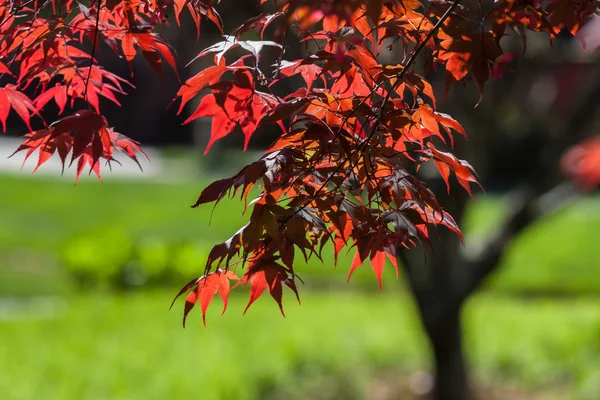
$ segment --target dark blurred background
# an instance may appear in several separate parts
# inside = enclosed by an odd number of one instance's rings
[[[138,57],[132,65],[135,89],[120,99],[123,108],[104,102],[105,116],[117,130],[141,142],[151,158],[141,173],[129,159],[104,174],[104,184],[87,175],[74,187],[72,170],[61,177],[57,159],[51,161],[32,176],[32,162],[20,172],[22,157],[9,158],[25,128],[15,117],[0,142],[0,397],[4,399],[180,399],[195,396],[204,399],[412,399],[431,388],[429,348],[403,275],[396,281],[392,268],[387,268],[382,292],[368,266],[359,269],[346,284],[351,254],[343,258],[335,271],[332,256],[323,264],[299,262],[297,270],[305,282],[301,289],[302,307],[286,292],[283,297],[287,318],[282,318],[274,301],[263,297],[242,317],[248,293],[242,289],[234,291],[228,313],[221,317],[218,298],[209,311],[207,328],[203,328],[200,313],[191,313],[186,330],[181,329],[182,301],[169,312],[169,303],[182,285],[201,272],[211,245],[232,235],[243,223],[241,202],[227,199],[216,207],[190,208],[205,185],[235,171],[261,154],[278,132],[269,126],[254,135],[248,152],[240,152],[244,137],[239,131],[216,143],[207,156],[202,156],[210,131],[210,120],[181,125],[195,105],[177,117],[177,102],[169,106],[180,84],[172,71],[164,68],[162,80]],[[527,54],[500,78],[487,83],[481,104],[475,83],[455,84],[443,101],[444,76],[430,71],[439,98],[438,109],[455,117],[469,132],[469,141],[457,137],[457,153],[475,165],[487,194],[475,189],[476,202],[449,194],[436,172],[424,168],[423,175],[450,208],[456,208],[467,245],[444,248],[436,255],[466,262],[475,259],[513,211],[515,197],[525,189],[540,210],[521,230],[510,232],[497,263],[489,264],[489,280],[465,303],[463,344],[475,391],[481,399],[600,399],[600,255],[597,245],[600,229],[600,198],[592,192],[581,196],[560,172],[560,156],[575,143],[599,133],[600,58],[568,34],[555,40],[552,50],[545,35],[529,35]],[[164,32],[175,48],[182,66],[219,38],[217,29],[203,22],[200,42],[186,15],[181,29]],[[256,13],[252,2],[236,2],[235,9],[226,10],[226,32]],[[129,66],[104,49],[99,59],[109,69],[129,78]],[[182,81],[213,62],[209,57],[179,70]],[[520,42],[509,38],[503,45],[520,58]],[[302,57],[302,48],[288,52],[287,60]],[[51,121],[56,110],[49,109],[44,117]],[[453,180],[452,192],[463,191]],[[424,61],[417,67],[424,74]]]

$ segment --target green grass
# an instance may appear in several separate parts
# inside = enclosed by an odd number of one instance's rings
[[[600,293],[600,260],[597,240],[600,236],[600,202],[595,198],[580,203],[559,214],[538,222],[535,226],[516,239],[510,248],[505,261],[505,267],[492,283],[498,290],[511,289],[517,291],[539,291],[571,293],[575,292]]]
[[[287,320],[280,317],[275,303],[267,298],[259,300],[242,319],[247,291],[239,290],[243,297],[233,296],[228,313],[220,318],[218,299],[209,312],[209,329],[202,328],[199,312],[192,312],[187,330],[181,330],[181,301],[171,313],[165,310],[182,282],[168,282],[170,290],[117,296],[101,290],[66,298],[66,302],[43,299],[0,300],[0,391],[2,399],[158,399],[195,397],[205,399],[359,399],[378,374],[401,370],[410,371],[427,367],[426,345],[410,301],[400,295],[389,267],[382,294],[364,294],[353,289],[378,286],[368,265],[357,270],[349,286],[345,282],[351,255],[342,257],[338,270],[334,270],[331,256],[326,262],[298,263],[297,270],[303,278],[311,277],[301,292],[303,305],[298,308],[287,291],[285,297]],[[106,183],[85,180],[75,187],[70,180],[0,176],[0,292],[4,294],[45,294],[73,292],[64,264],[74,259],[108,276],[115,267],[140,262],[150,268],[176,268],[192,276],[199,273],[211,245],[232,235],[243,223],[239,200],[225,200],[212,212],[212,207],[189,208],[210,178],[205,176],[196,183],[183,180],[171,184],[106,179]],[[567,389],[569,399],[594,399],[600,388],[600,302],[597,297],[559,301],[513,300],[495,294],[532,291],[596,293],[600,290],[600,262],[596,243],[600,233],[600,200],[592,197],[531,227],[512,243],[502,268],[487,285],[488,294],[471,299],[466,310],[466,345],[474,375],[486,381],[535,388],[550,386]],[[490,233],[501,216],[503,204],[498,198],[481,198],[470,210],[464,226],[468,241],[476,241]],[[335,291],[316,294],[311,289],[339,283]]]
[[[76,235],[113,230],[120,230],[136,238],[142,235],[175,239],[204,238],[212,240],[224,240],[232,234],[232,229],[241,224],[241,206],[237,200],[222,200],[213,224],[208,224],[212,210],[209,206],[198,209],[190,208],[208,182],[170,184],[116,180],[101,183],[96,181],[84,181],[76,185],[66,179],[23,178],[18,176],[0,176],[0,184],[3,194],[0,198],[0,219],[3,223],[0,232],[0,240],[4,246],[24,245],[42,249],[52,249]]]
[[[182,181],[171,184],[141,181],[108,180],[104,183],[86,179],[75,187],[69,179],[49,179],[41,177],[0,176],[0,184],[3,193],[0,202],[0,293],[45,292],[70,287],[60,266],[70,260],[84,260],[88,268],[105,271],[107,277],[113,269],[130,261],[132,246],[136,245],[145,252],[139,256],[151,268],[177,268],[186,276],[198,274],[212,245],[227,238],[243,225],[242,204],[238,199],[225,199],[214,209],[209,204],[193,210],[189,207],[210,180],[207,176],[197,182]],[[500,272],[493,277],[487,288],[502,291],[523,291],[596,293],[600,288],[600,259],[597,255],[597,238],[600,233],[600,202],[598,197],[592,197],[572,206],[562,213],[537,223],[516,239],[511,246]],[[503,202],[497,198],[484,197],[471,207],[464,225],[468,243],[484,237],[493,229],[503,212]],[[315,259],[308,264],[299,260],[297,269],[301,276],[317,278],[317,284],[344,283],[352,254],[341,256],[339,270],[334,270],[332,252],[325,251],[325,265]],[[367,265],[353,276],[353,285],[376,288],[376,282]],[[35,285],[45,279],[51,276],[55,282]],[[389,267],[386,280],[395,279]]]
[[[212,204],[193,209],[189,207],[210,180],[207,176],[197,182],[179,181],[171,184],[141,181],[108,180],[104,183],[87,180],[75,186],[67,179],[49,179],[41,177],[0,176],[0,221],[0,293],[39,292],[52,292],[49,287],[67,288],[61,265],[72,260],[85,261],[86,268],[102,271],[108,276],[113,269],[130,261],[133,246],[140,247],[143,253],[137,255],[148,268],[176,268],[187,276],[198,274],[212,245],[227,238],[241,227],[244,220],[241,216],[242,204],[238,199],[224,199],[213,212]],[[500,272],[493,277],[488,288],[501,291],[523,291],[597,293],[600,288],[600,259],[597,255],[597,238],[600,233],[600,201],[597,196],[582,201],[557,215],[537,223],[516,239],[511,246]],[[493,230],[503,211],[503,201],[493,197],[482,197],[471,207],[464,225],[468,243],[479,240]],[[307,264],[299,260],[297,269],[301,276],[316,278],[317,284],[344,283],[352,254],[341,256],[339,270],[334,270],[332,252],[326,250],[324,265],[316,259]],[[377,288],[376,282],[367,265],[353,276],[354,285]],[[38,285],[40,277],[50,281],[49,275],[63,282]],[[389,267],[386,272],[387,280],[394,279]]]
[[[352,293],[304,294],[302,307],[296,304],[289,293],[284,294],[287,318],[282,318],[272,299],[262,298],[251,307],[246,316],[240,316],[247,298],[234,296],[226,314],[221,318],[218,300],[209,311],[208,328],[203,328],[199,312],[192,312],[186,330],[181,329],[181,301],[171,312],[166,311],[173,293],[148,292],[117,297],[100,293],[71,298],[66,302],[43,300],[31,304],[19,303],[19,312],[10,313],[11,305],[0,304],[0,391],[6,400],[53,399],[167,399],[200,398],[204,400],[284,399],[360,399],[378,374],[391,371],[412,371],[427,367],[426,347],[410,301],[405,297],[386,293],[375,295]],[[597,300],[517,302],[497,297],[478,296],[466,308],[466,342],[474,375],[489,382],[535,388],[557,385],[568,392],[569,399],[594,399],[600,388],[600,304]]]

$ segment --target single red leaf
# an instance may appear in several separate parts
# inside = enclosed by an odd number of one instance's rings
[[[7,94],[2,90],[0,90],[0,120],[2,123],[3,130],[5,133],[6,129],[6,123],[10,110],[10,105]]]
[[[301,64],[303,60],[297,60],[292,62],[284,60],[282,60],[279,72],[282,76],[290,77],[294,75],[299,73],[302,77],[305,82],[308,90],[310,89],[316,78],[316,77],[320,75],[322,71],[321,67],[315,64]]]
[[[435,160],[434,161],[434,162],[440,173],[447,187],[447,192],[450,193],[449,174],[450,176],[450,167],[446,164],[442,162]]]
[[[4,63],[0,62],[0,74],[7,74],[13,76],[13,75],[6,65]]]
[[[268,286],[264,271],[259,271],[253,274],[252,273],[252,278],[248,278],[251,284],[250,287],[250,299],[244,311],[244,315],[252,304],[254,302],[261,296],[264,290]],[[244,281],[246,274],[240,282]]]
[[[382,290],[382,276],[385,264],[385,252],[381,250],[380,251],[372,252],[371,255],[370,260],[372,268],[376,276],[381,290]]]
[[[90,173],[93,172],[95,173],[100,181],[102,181],[100,170],[100,165],[98,160],[94,160],[94,156],[91,153],[91,149],[89,146],[80,156],[78,160],[77,167],[77,171],[75,181],[76,184],[79,179],[82,172],[86,165],[90,165]]]
[[[220,65],[209,67],[203,70],[192,78],[188,79],[178,92],[176,96],[181,97],[181,102],[178,114],[182,111],[184,106],[195,96],[201,91],[204,86],[216,83],[221,76],[226,70],[224,63],[221,63]]]
[[[185,328],[186,320],[189,313],[193,308],[197,302],[198,300],[198,294],[197,292],[193,290],[186,297],[186,298],[184,306],[183,326],[183,328]]]
[[[281,44],[271,41],[239,41],[235,36],[223,35],[225,40],[210,46],[199,53],[192,61],[193,61],[210,53],[214,53],[215,64],[220,64],[223,57],[226,52],[237,47],[241,47],[251,53],[256,59],[257,64],[261,52],[264,46],[268,46],[282,48]]]
[[[206,325],[206,312],[216,293],[220,293],[219,294],[224,303],[222,314],[225,312],[228,304],[228,299],[230,288],[229,279],[238,279],[233,272],[219,269],[217,271],[199,279],[197,288],[198,298],[201,308],[204,327]]]
[[[349,282],[352,275],[356,269],[357,268],[361,266],[363,261],[360,256],[359,251],[357,251],[354,256],[353,259],[349,273],[347,280],[347,282]]]
[[[200,278],[195,278],[191,280],[183,287],[180,290],[173,300],[169,308],[170,309],[172,308],[175,302],[183,293],[188,292],[191,288],[195,286]]]
[[[37,164],[34,169],[32,173],[35,173],[39,167],[49,159],[50,159],[56,149],[56,145],[53,143],[47,145],[39,148],[39,156]]]
[[[233,177],[224,179],[218,180],[212,183],[204,189],[196,202],[192,206],[192,208],[195,208],[202,204],[209,203],[214,201],[218,201],[223,198],[232,186],[234,181]]]
[[[0,120],[2,123],[4,132],[6,129],[6,122],[11,105],[13,109],[25,123],[28,129],[32,131],[30,123],[30,118],[32,114],[39,115],[35,106],[31,100],[27,96],[17,89],[16,85],[8,84],[1,88],[0,89]]]
[[[94,172],[101,180],[99,159],[104,158],[109,163],[114,160],[112,156],[114,148],[122,152],[139,164],[135,153],[145,154],[138,145],[138,143],[108,128],[106,120],[101,116],[90,110],[82,110],[74,114],[63,118],[50,125],[48,129],[36,131],[26,135],[25,140],[13,155],[20,151],[27,150],[25,161],[35,150],[40,149],[39,159],[34,172],[58,150],[64,172],[67,154],[72,151],[71,165],[78,158],[76,183],[86,165],[90,165],[90,173]]]
[[[290,277],[285,267],[277,263],[270,260],[263,260],[259,259],[252,260],[247,271],[238,284],[242,284],[245,286],[250,282],[250,299],[244,311],[244,315],[249,308],[263,293],[266,288],[271,296],[277,303],[283,316],[285,315],[282,305],[282,282],[286,282],[286,285],[294,291],[299,301],[297,290],[292,277]]]
[[[219,269],[217,271],[204,276],[200,278],[194,279],[187,283],[179,292],[171,304],[172,307],[177,298],[187,291],[191,290],[186,299],[184,306],[183,326],[185,329],[186,317],[198,301],[201,307],[203,323],[206,327],[206,312],[216,293],[218,293],[224,304],[222,314],[226,311],[230,289],[230,280],[238,280],[239,278],[231,271]]]
[[[396,278],[400,277],[399,276],[399,269],[397,260],[395,255],[388,253],[390,252],[385,252],[385,253],[387,257],[390,261],[394,267],[395,269],[396,274]]]

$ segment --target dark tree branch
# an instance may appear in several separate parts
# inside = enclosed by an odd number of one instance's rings
[[[463,287],[457,293],[453,303],[460,304],[472,293],[477,290],[487,276],[496,269],[505,253],[507,247],[514,237],[541,218],[557,213],[576,198],[580,197],[571,181],[566,181],[549,190],[541,196],[525,187],[515,191],[511,196],[513,200],[511,204],[512,212],[508,215],[501,228],[492,235],[476,254],[469,256],[468,254],[464,256],[465,266],[468,270],[468,279]]]
[[[548,130],[554,137],[538,156],[537,164],[530,173],[525,183],[511,192],[507,197],[511,204],[510,210],[497,231],[490,236],[475,255],[453,250],[457,244],[448,237],[443,237],[427,266],[413,264],[401,247],[397,249],[402,266],[411,289],[422,312],[422,318],[425,325],[435,325],[460,308],[467,297],[481,286],[482,282],[498,267],[507,247],[514,237],[541,218],[557,212],[578,194],[572,183],[561,181],[558,172],[557,161],[565,148],[579,140],[590,123],[590,116],[596,108],[595,98],[600,94],[600,74],[592,72],[590,79],[575,103],[570,105],[569,116],[562,124],[549,120]],[[459,215],[458,210],[450,210],[452,215]]]
[[[600,74],[592,70],[592,75],[586,82],[581,94],[570,106],[569,115],[562,124],[550,120],[548,130],[555,137],[540,155],[536,166],[523,186],[513,191],[507,198],[512,199],[511,206],[512,211],[506,217],[499,230],[490,237],[477,255],[464,260],[464,268],[468,268],[467,279],[464,285],[457,290],[452,302],[452,306],[459,306],[469,295],[480,287],[483,281],[499,264],[507,246],[514,237],[539,219],[559,211],[572,199],[580,196],[572,182],[559,181],[558,160],[566,148],[581,139],[585,132],[597,107],[596,100],[600,94]]]

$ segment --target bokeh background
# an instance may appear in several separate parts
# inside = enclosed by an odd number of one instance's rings
[[[244,223],[239,200],[225,200],[215,207],[190,208],[203,188],[213,180],[229,175],[261,154],[277,132],[267,129],[254,135],[250,151],[242,153],[240,131],[217,143],[206,157],[202,155],[211,128],[208,120],[181,126],[187,115],[177,116],[175,106],[168,107],[179,86],[172,71],[165,70],[162,82],[144,62],[135,60],[133,83],[139,88],[122,99],[123,108],[103,103],[108,120],[120,131],[140,141],[152,161],[142,161],[143,173],[129,159],[104,174],[104,183],[86,176],[74,187],[72,170],[61,176],[59,162],[53,159],[32,176],[33,162],[21,169],[21,155],[8,159],[26,128],[15,118],[0,143],[0,399],[187,399],[415,399],[430,388],[430,351],[405,279],[387,268],[382,292],[367,264],[346,283],[352,253],[342,258],[336,271],[332,257],[296,267],[305,284],[300,289],[301,307],[289,292],[284,293],[285,319],[270,298],[261,298],[242,316],[249,292],[242,289],[234,291],[227,313],[222,317],[218,298],[209,311],[207,328],[203,328],[200,313],[192,312],[185,330],[181,326],[182,300],[169,312],[170,302],[181,286],[200,273],[212,245],[231,236]],[[569,35],[560,36],[551,49],[546,36],[530,35],[527,55],[500,79],[488,83],[481,104],[475,83],[454,86],[442,102],[443,75],[430,72],[440,98],[438,109],[454,116],[468,129],[469,141],[458,138],[457,152],[475,165],[487,193],[475,190],[476,202],[446,195],[445,184],[425,167],[422,175],[450,206],[465,205],[460,224],[466,235],[466,244],[445,256],[467,258],[498,230],[513,208],[512,198],[524,187],[532,188],[543,210],[526,228],[511,237],[499,263],[481,289],[467,301],[463,311],[465,352],[476,393],[482,399],[599,399],[600,387],[600,199],[595,193],[579,194],[561,173],[559,158],[572,144],[600,132],[600,58]],[[184,28],[164,33],[176,46],[182,66],[218,38],[216,30],[204,23],[201,41],[195,42],[192,24],[183,22]],[[223,19],[230,30],[255,12],[251,2],[242,2]],[[129,66],[106,51],[100,56],[107,67],[128,78]],[[211,63],[209,58],[180,71],[183,79]],[[518,59],[521,51],[518,40],[506,40]],[[302,48],[291,49],[287,59],[301,57]],[[46,120],[52,120],[53,109],[47,110]],[[453,181],[453,191],[463,190]]]

